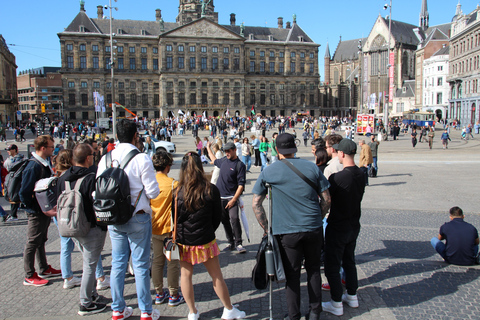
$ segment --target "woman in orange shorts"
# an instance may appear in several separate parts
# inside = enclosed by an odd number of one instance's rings
[[[192,282],[193,268],[195,264],[203,263],[212,279],[214,290],[224,306],[222,319],[242,319],[246,316],[245,312],[240,311],[231,304],[229,293],[221,271],[218,256],[220,252],[215,237],[215,231],[220,224],[222,210],[219,190],[205,178],[200,156],[195,152],[189,152],[182,159],[179,183],[173,200],[177,202],[177,215],[176,238],[180,248],[181,286],[184,297],[189,309],[188,320],[195,320],[199,318],[199,311],[195,305],[193,284]]]

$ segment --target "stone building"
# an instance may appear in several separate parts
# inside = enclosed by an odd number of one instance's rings
[[[423,98],[422,111],[434,112],[437,119],[444,119],[448,118],[448,107],[449,85],[447,80],[449,69],[449,46],[444,44],[444,47],[440,49],[429,58],[424,60],[423,67],[423,81],[422,85],[423,91]]]
[[[17,78],[18,102],[18,109],[21,113],[22,121],[31,121],[40,119],[42,115],[47,115],[50,121],[56,121],[61,119],[63,114],[62,110],[64,98],[63,93],[62,75],[58,73],[59,67],[41,67],[20,72]],[[44,106],[46,112],[42,112],[42,103]]]
[[[94,119],[93,92],[97,91],[105,96],[107,103],[117,102],[131,110],[141,117],[175,116],[179,110],[189,115],[205,113],[209,116],[223,115],[228,109],[230,115],[249,115],[253,105],[258,112],[268,116],[287,115],[297,112],[309,111],[313,116],[318,108],[318,86],[319,82],[318,59],[318,46],[297,24],[296,17],[284,27],[282,18],[278,18],[278,28],[252,27],[236,24],[236,14],[230,14],[230,25],[218,25],[218,13],[214,11],[213,1],[204,4],[199,0],[179,0],[179,12],[175,22],[164,22],[159,9],[155,11],[155,21],[113,20],[114,46],[109,43],[110,21],[103,18],[103,6],[97,6],[97,18],[89,18],[85,11],[85,4],[81,2],[80,11],[67,28],[59,33],[62,62],[61,71],[65,96],[65,112],[70,120]],[[115,97],[112,98],[112,86],[110,74],[110,50],[114,50],[114,79]],[[126,112],[120,111],[118,116],[124,116]]]
[[[452,21],[450,44],[449,67],[449,75],[447,79],[450,86],[449,113],[447,118],[460,120],[461,125],[473,124],[480,120],[480,114],[479,107],[480,103],[479,84],[480,72],[480,6],[467,15],[462,12],[460,4],[458,4],[455,16]]]
[[[0,123],[5,124],[9,121],[13,122],[15,120],[15,113],[17,102],[16,70],[17,66],[15,56],[10,51],[3,36],[0,33]]]
[[[324,63],[325,73],[323,85],[320,88],[320,95],[321,115],[328,116],[338,116],[342,117],[351,116],[355,117],[357,113],[357,109],[361,114],[360,88],[361,68],[359,56],[365,38],[344,41],[340,40],[333,57],[331,57],[328,42],[325,50]]]

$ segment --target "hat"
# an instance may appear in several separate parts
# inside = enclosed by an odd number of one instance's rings
[[[356,154],[357,147],[356,143],[349,139],[343,139],[337,144],[335,144],[331,147],[334,149],[338,151],[342,151],[343,153],[348,155],[352,155]]]
[[[236,149],[236,147],[234,143],[233,142],[229,142],[225,144],[223,148],[223,150],[227,150]]]
[[[297,152],[297,148],[295,144],[294,136],[288,133],[284,133],[279,135],[278,135],[276,139],[276,147],[279,153],[283,155],[288,154],[296,153]]]
[[[5,150],[9,151],[13,149],[17,150],[18,152],[18,147],[14,144],[12,144],[8,146]]]

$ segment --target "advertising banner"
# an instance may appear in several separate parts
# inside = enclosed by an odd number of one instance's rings
[[[389,93],[388,100],[389,102],[393,102],[394,88],[394,52],[390,52],[389,61],[390,66],[389,71]]]
[[[364,114],[359,114],[361,115],[357,115],[357,133],[360,134],[365,134],[366,132],[367,127],[370,123],[371,128],[374,130],[375,126],[375,115],[371,114],[366,115]]]

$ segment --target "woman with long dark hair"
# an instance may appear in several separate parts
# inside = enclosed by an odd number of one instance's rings
[[[227,287],[222,274],[218,257],[220,251],[216,242],[215,231],[220,225],[222,210],[219,190],[205,178],[203,167],[200,157],[196,152],[188,152],[182,159],[179,183],[175,193],[174,201],[172,205],[173,214],[177,213],[176,237],[180,250],[181,286],[184,297],[189,309],[188,320],[197,320],[200,313],[195,305],[194,293],[192,280],[194,264],[203,263],[212,279],[214,290],[224,306],[222,319],[241,319],[245,318],[245,312],[239,310],[232,305]]]

